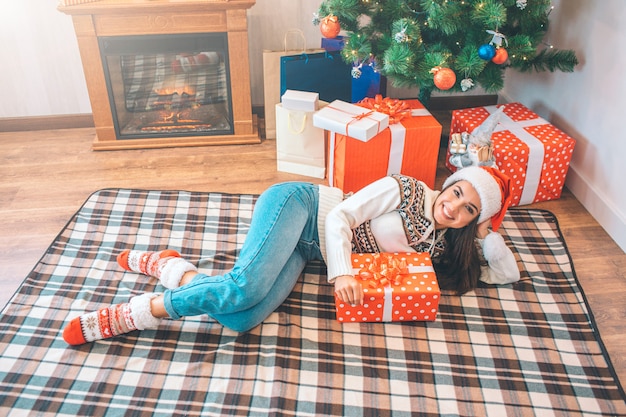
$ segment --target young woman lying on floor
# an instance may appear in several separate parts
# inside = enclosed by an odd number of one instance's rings
[[[509,204],[510,180],[496,169],[473,166],[459,170],[445,180],[442,191],[433,191],[417,179],[399,175],[382,178],[345,199],[342,190],[297,181],[270,186],[259,198],[255,206],[249,231],[233,269],[223,275],[211,276],[198,272],[196,267],[173,250],[150,252],[126,250],[117,257],[122,268],[157,278],[166,289],[163,293],[147,293],[133,297],[126,303],[108,306],[73,319],[64,330],[63,337],[69,345],[78,345],[139,330],[156,328],[164,318],[177,319],[186,316],[206,314],[225,326],[242,333],[262,323],[289,295],[308,261],[325,260],[329,282],[334,284],[335,292],[342,301],[356,305],[363,303],[363,292],[360,282],[352,275],[351,252],[430,252],[441,288],[455,291],[460,295],[475,288],[480,280],[490,284],[506,284],[519,280],[520,275],[515,258],[497,230]]]

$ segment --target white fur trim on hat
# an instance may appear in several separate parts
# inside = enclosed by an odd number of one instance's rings
[[[475,166],[471,166],[458,170],[444,181],[443,187],[444,189],[457,182],[463,180],[468,181],[472,185],[479,195],[481,203],[481,210],[478,219],[478,223],[488,220],[500,211],[502,204],[502,194],[499,185],[490,173],[479,167]]]
[[[131,298],[129,302],[131,310],[131,316],[135,325],[138,330],[151,329],[156,329],[162,320],[153,316],[151,312],[150,301],[158,295],[154,293],[144,293],[144,294],[137,296]]]

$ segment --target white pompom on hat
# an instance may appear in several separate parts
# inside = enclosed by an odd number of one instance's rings
[[[445,180],[443,186],[444,189],[457,182],[463,180],[468,181],[478,193],[481,203],[481,210],[478,219],[478,224],[491,218],[492,222],[492,230],[497,231],[508,208],[511,200],[510,191],[510,179],[496,168],[479,166],[470,166],[457,171]]]

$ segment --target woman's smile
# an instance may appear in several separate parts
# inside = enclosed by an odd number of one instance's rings
[[[435,202],[433,213],[437,229],[448,228],[461,228],[466,226],[475,218],[479,215],[481,208],[480,197],[469,181],[462,180],[451,185],[440,193]]]

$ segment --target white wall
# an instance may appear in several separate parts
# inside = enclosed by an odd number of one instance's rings
[[[252,96],[252,104],[260,106],[264,105],[263,93],[262,50],[284,50],[285,32],[291,29],[300,29],[305,35],[307,48],[321,48],[321,36],[318,27],[312,24],[313,14],[319,7],[321,0],[257,0],[256,4],[249,10],[249,34],[250,58],[252,70],[251,74]],[[288,48],[297,48],[302,44],[297,44],[290,35],[288,42]]]
[[[626,55],[621,51],[626,43],[626,10],[623,0],[553,0],[554,10],[551,15],[551,26],[546,41],[562,49],[575,49],[581,63],[573,73],[538,73],[524,74],[508,71],[502,100],[521,102],[575,138],[577,142],[567,180],[567,186],[621,247],[626,251],[626,187],[623,182],[626,148],[622,123],[626,107],[626,82],[622,70],[626,65]],[[1,0],[0,27],[0,117],[14,117],[90,113],[90,107],[71,18],[57,11],[55,0]],[[319,47],[320,37],[318,29],[310,21],[322,0],[258,0],[249,12],[250,52],[252,75],[252,105],[263,105],[262,76],[262,49],[282,49],[284,32],[292,27],[304,30],[309,47]]]
[[[91,109],[71,17],[57,11],[57,0],[0,0],[0,105],[0,117],[14,117],[90,113]],[[296,28],[303,31],[307,40],[307,47],[319,48],[321,40],[318,27],[312,24],[313,13],[317,11],[321,0],[259,0],[248,12],[249,24],[249,52],[251,64],[252,105],[263,106],[262,49],[283,50],[284,33],[289,29]]]
[[[56,0],[0,0],[0,90],[0,117],[11,117],[90,113],[91,109],[76,40],[70,17],[57,11]]]
[[[626,115],[626,79],[622,71],[626,64],[626,55],[622,52],[626,41],[626,27],[622,24],[626,19],[626,8],[623,0],[590,1],[586,0],[553,0],[554,9],[550,16],[551,25],[545,39],[547,43],[563,49],[572,49],[576,51],[580,64],[573,73],[523,73],[508,71],[501,97],[507,101],[517,101],[521,102],[569,134],[577,140],[566,184],[578,199],[619,245],[622,249],[626,250],[626,160],[626,136],[624,123]]]

